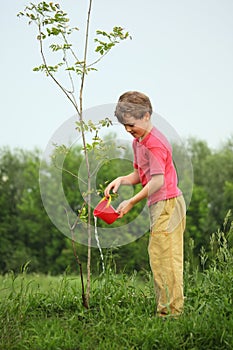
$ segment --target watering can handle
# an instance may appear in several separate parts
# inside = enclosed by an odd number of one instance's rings
[[[107,207],[109,207],[111,202],[111,195],[109,195],[109,199],[108,199],[105,197],[102,198],[100,202],[101,203],[103,201],[108,200],[108,202],[106,206]]]

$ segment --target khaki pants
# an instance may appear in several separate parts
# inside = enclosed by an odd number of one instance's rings
[[[182,312],[184,300],[183,291],[183,234],[185,229],[186,215],[185,203],[182,195],[178,197],[159,202],[149,207],[151,226],[151,232],[148,249],[150,264],[153,273],[157,305],[157,313],[161,316],[169,314],[177,315]]]

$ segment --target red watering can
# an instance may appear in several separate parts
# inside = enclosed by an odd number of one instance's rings
[[[110,224],[112,224],[119,216],[118,212],[110,205],[111,201],[111,197],[110,195],[108,200],[106,197],[102,198],[102,199],[95,208],[93,212],[94,216],[95,216],[101,219],[107,223]]]

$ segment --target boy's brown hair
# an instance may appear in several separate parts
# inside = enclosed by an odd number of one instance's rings
[[[115,110],[115,115],[120,123],[124,124],[125,118],[129,117],[133,117],[136,119],[142,119],[145,114],[145,113],[149,112],[150,116],[152,113],[152,106],[149,98],[144,94],[140,92],[136,91],[130,91],[126,92],[120,96]]]

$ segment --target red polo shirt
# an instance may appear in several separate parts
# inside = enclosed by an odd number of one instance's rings
[[[153,127],[149,134],[140,142],[139,139],[134,139],[133,143],[134,159],[134,166],[138,171],[140,179],[142,186],[145,186],[150,180],[153,175],[162,174],[164,175],[164,185],[157,191],[148,197],[148,206],[149,206],[159,201],[168,199],[176,197],[182,194],[181,190],[178,187],[178,182],[177,175],[172,158],[172,149],[170,144],[164,135],[160,131]]]

